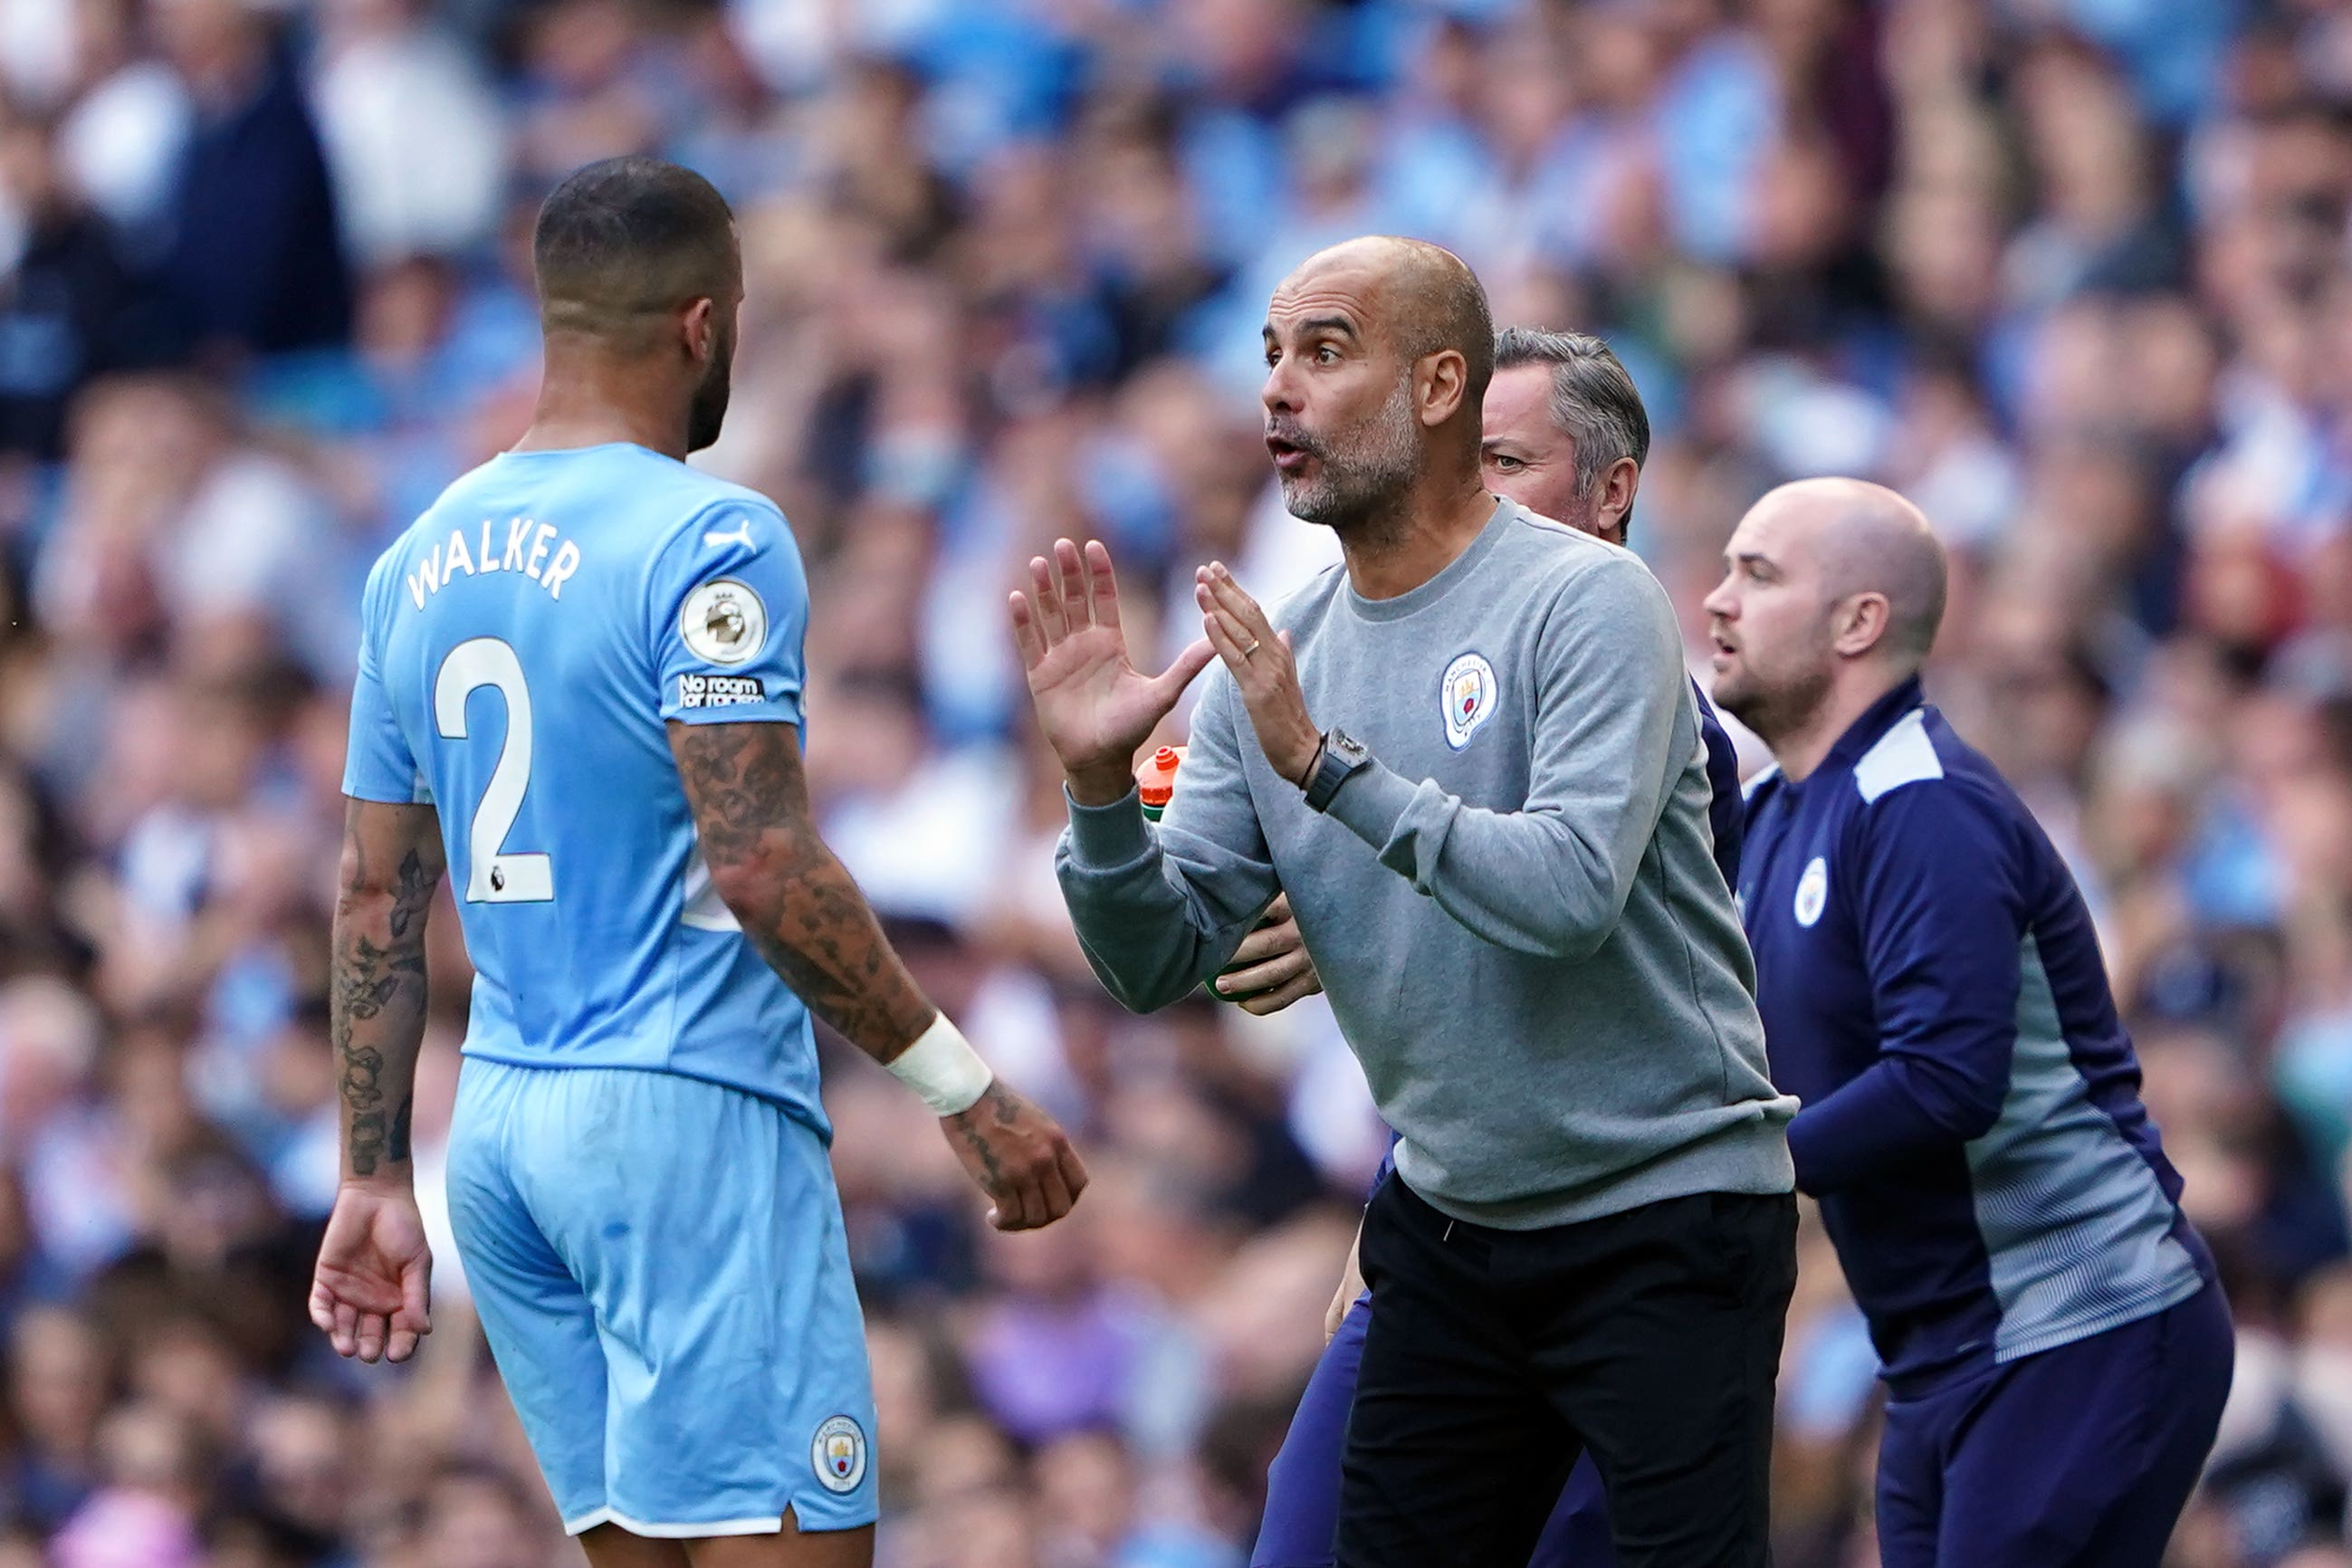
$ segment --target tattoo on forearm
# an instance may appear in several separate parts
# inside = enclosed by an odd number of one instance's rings
[[[702,853],[712,868],[758,863],[772,893],[757,910],[739,910],[750,940],[812,1011],[857,1047],[877,1056],[903,1045],[929,1025],[932,1010],[894,954],[855,882],[821,842],[813,826],[798,761],[785,727],[761,724],[681,726],[674,745],[689,798],[694,804]]]
[[[342,1072],[341,1088],[343,1103],[356,1110],[371,1110],[381,1106],[383,1100],[380,1080],[383,1066],[382,1052],[367,1047],[352,1047],[347,1044],[341,1054]]]
[[[349,1017],[362,1020],[377,1017],[412,979],[421,987],[425,971],[420,934],[416,943],[381,948],[363,934],[353,932],[349,946],[350,963],[339,964],[336,978],[339,999]],[[404,916],[396,904],[390,913],[395,925]]]
[[[347,1149],[352,1173],[363,1176],[375,1174],[385,1154],[385,1139],[384,1118],[381,1112],[373,1111],[352,1116]]]
[[[388,921],[393,937],[405,940],[415,929],[421,944],[422,931],[419,923],[441,879],[439,867],[427,868],[421,854],[413,849],[406,854],[397,872],[395,893]]]
[[[414,847],[406,853],[387,888],[370,874],[363,844],[355,837],[352,874],[337,911],[331,994],[331,1031],[339,1066],[339,1090],[346,1119],[345,1157],[352,1174],[366,1176],[410,1158],[413,1096],[409,1090],[426,997],[423,920],[441,871]],[[388,1105],[387,1081],[398,1088],[398,1106]]]
[[[983,1110],[989,1111],[999,1127],[1011,1127],[1017,1120],[1017,1110],[1012,1097],[1000,1083],[991,1083],[980,1101],[964,1113],[948,1120],[950,1129],[977,1159],[985,1173],[984,1187],[992,1193],[1001,1192],[1006,1182],[1001,1161],[992,1145],[979,1133],[977,1119]]]

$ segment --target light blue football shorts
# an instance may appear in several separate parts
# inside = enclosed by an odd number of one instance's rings
[[[855,1529],[877,1519],[871,1378],[837,1193],[821,1138],[769,1100],[705,1081],[643,1069],[524,1068],[468,1057],[463,1065],[448,1160],[448,1197],[459,1253],[493,1355],[570,1533],[610,1522],[641,1537],[689,1538],[777,1532],[788,1507],[803,1531]]]

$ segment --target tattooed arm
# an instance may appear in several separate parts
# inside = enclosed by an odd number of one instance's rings
[[[815,1016],[875,1060],[888,1065],[940,1016],[908,973],[852,878],[818,836],[809,803],[797,732],[790,723],[671,722],[669,736],[714,889],[739,920],[749,941]],[[997,1080],[969,1110],[941,1118],[944,1131],[968,1172],[995,1203],[992,1222],[1007,1230],[1041,1226],[1066,1214],[1087,1182],[1083,1167],[1054,1120]]]
[[[427,907],[444,874],[444,852],[433,807],[354,800],[349,805],[332,938],[331,1024],[341,1102],[341,1180],[314,1276],[310,1314],[343,1356],[404,1361],[427,1331],[430,1259],[414,1194],[410,1141],[415,1065],[425,1023],[425,981],[424,942]]]
[[[415,1060],[423,1032],[426,994],[424,942],[427,907],[444,874],[444,852],[434,809],[427,805],[398,805],[353,800],[349,806],[332,939],[331,1024],[340,1077],[343,1173],[347,1179],[370,1177],[408,1166]]]
[[[747,937],[814,1014],[866,1053],[885,1063],[923,1032],[937,1015],[891,947],[860,890],[814,830],[795,730],[786,723],[670,724],[669,734],[714,889],[742,924]]]

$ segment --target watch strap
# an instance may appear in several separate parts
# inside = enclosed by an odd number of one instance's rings
[[[1326,811],[1340,786],[1364,764],[1365,758],[1355,748],[1332,744],[1331,735],[1327,732],[1305,792],[1306,805],[1319,813]]]

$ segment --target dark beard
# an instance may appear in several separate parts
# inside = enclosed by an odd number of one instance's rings
[[[1754,732],[1769,747],[1777,746],[1779,740],[1805,727],[1820,710],[1830,690],[1831,676],[1826,668],[1790,689],[1767,694],[1750,675],[1748,689],[1727,700],[1718,694],[1714,697],[1717,705]]]
[[[731,395],[731,369],[724,357],[713,363],[711,370],[696,391],[689,409],[687,445],[688,452],[703,450],[714,445],[721,432]]]

